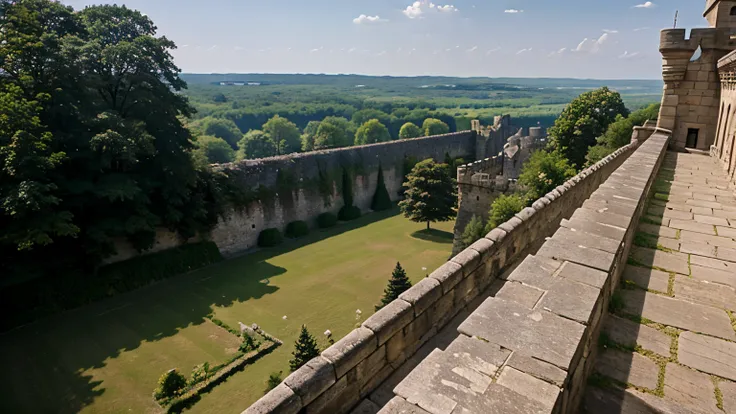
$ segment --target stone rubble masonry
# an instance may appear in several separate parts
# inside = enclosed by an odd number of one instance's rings
[[[647,140],[595,191],[583,196],[595,201],[581,208],[532,256],[528,256],[502,281],[495,283],[496,296],[489,297],[458,326],[460,336],[444,351],[437,349],[419,364],[394,390],[398,399],[378,412],[388,414],[421,410],[434,414],[479,413],[573,413],[580,407],[587,379],[593,371],[599,350],[597,344],[611,297],[626,265],[639,219],[643,214],[648,194],[663,160],[670,136],[657,131]],[[501,243],[519,242],[519,229],[547,214],[546,210],[565,209],[569,204],[561,201],[576,188],[562,186],[547,196],[551,202],[539,211],[522,213],[488,235],[487,239],[494,242],[491,251]],[[656,364],[643,358],[633,378],[620,378],[650,389],[656,388],[659,373]],[[639,336],[621,327],[615,334],[643,344],[655,351],[670,350],[666,340],[646,331]],[[615,371],[621,360],[632,356],[611,351],[607,354],[610,370]],[[461,262],[476,264],[477,256],[465,253]],[[492,350],[499,349],[509,354],[505,362],[499,363],[500,354]],[[481,269],[486,257],[498,257],[494,252],[481,253]],[[536,295],[534,289],[543,292],[540,299],[529,308]],[[570,212],[550,214],[558,220]],[[537,237],[543,237],[546,230],[537,227]],[[694,364],[698,363],[697,350],[692,352]],[[573,204],[580,207],[584,201],[580,199]],[[720,375],[731,375],[721,368]]]
[[[569,244],[569,238],[579,234],[586,244],[606,250],[589,249],[605,254],[599,266],[619,272],[623,237],[634,233],[623,229],[615,234],[621,240],[608,240],[595,233],[576,229],[574,220],[565,231],[555,234],[561,220],[568,218],[606,181],[606,194],[614,194],[619,186],[632,196],[634,191],[643,191],[649,180],[626,179],[633,172],[639,177],[645,169],[653,170],[658,161],[657,152],[666,146],[667,137],[655,134],[635,151],[637,143],[625,146],[571,179],[457,255],[368,319],[358,328],[322,352],[320,356],[289,376],[277,390],[269,393],[246,410],[245,414],[293,412],[341,414],[349,412],[482,292],[489,288],[508,267],[517,263],[531,246],[548,236],[575,251],[581,243]],[[579,383],[574,390],[578,394],[589,371],[588,363],[582,370],[581,358],[588,357],[591,337],[590,326],[598,326],[610,292],[611,279],[605,272],[569,262],[561,263],[547,257],[536,263],[531,255],[519,268],[531,273],[548,268],[547,284],[536,285],[528,280],[510,281],[506,283],[523,283],[545,291],[545,296],[538,301],[544,308],[530,310],[528,306],[501,299],[484,303],[479,310],[496,305],[504,315],[505,324],[484,321],[489,315],[472,315],[459,330],[496,329],[495,333],[487,333],[489,344],[477,340],[476,346],[514,348],[514,358],[506,349],[497,355],[504,355],[477,367],[478,361],[463,355],[467,351],[468,337],[462,335],[445,351],[434,356],[443,364],[459,364],[464,366],[455,383],[463,379],[471,382],[461,386],[476,389],[491,383],[490,370],[496,375],[506,360],[518,373],[510,370],[505,376],[508,385],[528,388],[514,390],[493,384],[488,393],[507,400],[508,407],[519,407],[546,412],[552,409],[549,396],[567,395],[574,389],[568,389],[571,372]],[[638,198],[630,207],[614,198],[601,197],[595,214],[605,215],[606,206],[618,209],[624,205],[632,218],[640,210]],[[524,397],[531,387],[541,382],[552,384],[544,394],[531,399]],[[476,405],[477,412],[489,412],[495,402],[489,400]],[[416,413],[434,412],[438,407],[410,405]],[[388,404],[383,410],[393,410],[407,401]],[[547,338],[534,334],[537,328],[545,330]],[[581,341],[586,344],[586,352],[577,350]],[[517,335],[522,328],[527,334]],[[528,347],[526,354],[520,347]],[[501,334],[506,340],[496,339]]]

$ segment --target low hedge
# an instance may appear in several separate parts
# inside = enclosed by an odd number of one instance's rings
[[[159,252],[138,256],[128,260],[101,267],[96,274],[89,274],[81,271],[62,275],[56,274],[30,280],[23,283],[3,288],[0,292],[0,313],[4,315],[0,322],[0,332],[50,314],[74,308],[125,292],[131,291],[158,281],[218,262],[223,259],[215,243],[207,241],[184,245]]]
[[[338,220],[337,216],[331,213],[327,212],[328,213],[321,213],[317,218],[318,227],[323,229],[332,227],[336,225]]]
[[[278,229],[274,228],[269,228],[262,231],[259,235],[257,242],[259,247],[272,247],[278,245],[283,242],[283,237],[281,233]]]
[[[304,236],[309,234],[309,228],[308,224],[304,221],[296,221],[288,223],[285,232],[285,236],[289,238],[296,238]]]
[[[339,211],[338,216],[339,220],[346,221],[354,220],[362,216],[361,210],[356,206],[345,206]]]

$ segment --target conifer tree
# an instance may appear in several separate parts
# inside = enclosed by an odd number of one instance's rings
[[[294,372],[304,365],[313,358],[319,356],[320,352],[315,339],[308,331],[305,325],[302,325],[300,335],[298,339],[295,343],[295,351],[292,353],[293,357],[289,362],[291,372]]]
[[[401,265],[397,262],[396,266],[389,281],[388,285],[384,291],[384,296],[382,299],[380,304],[375,306],[375,310],[378,311],[399,297],[400,294],[407,290],[412,286],[410,281]]]
[[[375,211],[381,211],[389,209],[393,206],[392,205],[389,194],[385,185],[385,180],[383,174],[382,168],[379,164],[378,176],[376,190],[374,194],[372,202],[371,209]]]

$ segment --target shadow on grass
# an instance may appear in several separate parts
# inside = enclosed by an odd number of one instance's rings
[[[424,229],[422,230],[416,231],[411,234],[412,237],[418,239],[437,243],[448,244],[452,244],[454,236],[453,233],[436,229]]]

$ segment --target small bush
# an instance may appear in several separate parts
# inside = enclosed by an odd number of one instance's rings
[[[258,341],[257,341],[251,336],[245,333],[243,335],[243,343],[240,345],[239,350],[244,353],[247,353],[256,350],[260,344]]]
[[[338,220],[337,216],[331,213],[322,213],[317,217],[317,221],[319,228],[326,229],[324,228],[329,228],[337,224],[337,220]]]
[[[265,395],[267,393],[276,387],[282,382],[282,377],[281,379],[282,372],[280,371],[278,372],[274,372],[270,374],[266,384],[267,386],[264,392]]]
[[[304,236],[309,234],[309,228],[308,224],[304,221],[295,221],[288,224],[285,231],[285,236],[289,238],[296,238]]]
[[[345,206],[339,210],[338,216],[339,220],[348,221],[356,219],[362,216],[361,210],[356,206]]]
[[[189,383],[190,385],[194,385],[204,380],[208,377],[210,368],[209,363],[205,361],[205,363],[195,366],[192,371],[191,376]]]
[[[462,235],[462,245],[463,249],[471,245],[476,241],[482,238],[490,231],[487,226],[483,221],[482,217],[480,217],[473,215],[470,221],[465,228]]]
[[[492,204],[488,226],[489,229],[493,229],[509,220],[526,207],[525,200],[520,196],[516,194],[506,195],[502,193]]]
[[[280,244],[283,240],[282,234],[278,229],[274,228],[264,229],[259,235],[258,240],[258,247],[272,247]]]
[[[173,369],[168,371],[160,377],[157,387],[154,392],[154,398],[158,400],[172,398],[181,394],[187,384],[186,378],[175,369]]]

